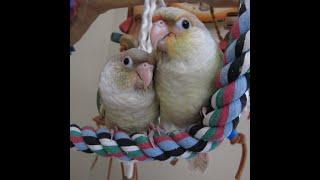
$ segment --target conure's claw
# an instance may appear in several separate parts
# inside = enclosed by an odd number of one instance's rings
[[[95,116],[92,120],[96,122],[96,124],[98,127],[103,126],[105,125],[105,121],[103,117],[104,116],[99,115],[97,116]]]

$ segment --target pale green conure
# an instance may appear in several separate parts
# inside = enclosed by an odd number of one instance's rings
[[[215,85],[215,76],[217,72],[223,66],[223,54],[218,45],[215,41],[210,33],[202,22],[194,15],[184,10],[171,7],[164,7],[157,10],[153,17],[154,24],[151,33],[151,39],[153,46],[156,50],[155,55],[155,59],[157,62],[157,68],[155,72],[155,86],[158,97],[160,101],[160,117],[162,123],[171,123],[179,128],[184,128],[194,123],[200,122],[202,119],[200,112],[201,108],[210,106],[210,98],[218,88]]]
[[[108,128],[112,128],[116,127],[123,130],[127,131],[128,133],[145,132],[149,126],[150,123],[154,123],[157,119],[159,115],[159,104],[155,95],[153,79],[154,62],[152,56],[146,52],[135,47],[114,56],[109,59],[100,75],[99,88],[98,90],[97,101],[99,112],[105,123]]]
[[[170,7],[164,7],[156,10],[153,19],[153,25],[151,33],[151,41],[153,46],[156,50],[154,54],[157,62],[157,67],[155,73],[155,86],[160,105],[160,121],[164,128],[171,129],[183,129],[194,123],[200,123],[202,119],[200,112],[203,107],[209,107],[211,97],[217,89],[215,85],[215,78],[217,71],[223,66],[223,54],[218,45],[215,41],[210,33],[205,26],[196,16],[191,13],[181,9]],[[209,159],[207,153],[202,153],[189,161],[190,169],[197,169],[203,172],[207,169]]]

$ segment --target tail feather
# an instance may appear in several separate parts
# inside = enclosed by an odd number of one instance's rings
[[[189,160],[188,161],[188,167],[189,169],[194,171],[198,170],[202,173],[205,173],[208,168],[209,161],[209,157],[207,153],[201,153],[199,154],[193,158]]]

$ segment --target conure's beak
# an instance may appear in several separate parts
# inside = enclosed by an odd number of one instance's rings
[[[168,29],[168,27],[166,23],[162,20],[159,20],[154,22],[150,33],[152,45],[154,49],[158,49],[165,52],[167,51],[167,44],[165,40],[165,39],[170,33]]]
[[[137,66],[136,70],[139,76],[143,82],[143,88],[145,89],[151,84],[153,76],[153,73],[154,65],[150,64],[146,62],[143,63]]]

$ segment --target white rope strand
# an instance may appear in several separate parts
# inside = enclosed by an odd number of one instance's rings
[[[139,37],[139,46],[138,48],[142,50],[147,51],[146,45],[147,35],[148,34],[147,30],[148,26],[148,17],[147,19],[150,9],[150,0],[145,0],[144,5],[144,11],[143,13],[141,27]]]
[[[148,16],[148,25],[147,30],[148,28],[148,33],[147,33],[148,35],[146,44],[147,52],[150,53],[152,52],[152,46],[151,39],[150,35],[152,26],[153,25],[152,20],[153,15],[156,8],[156,0],[151,0],[150,4],[151,2],[151,5],[150,10]]]
[[[152,26],[152,17],[157,7],[156,0],[145,0],[144,5],[144,11],[142,16],[142,20],[140,32],[139,37],[139,46],[138,48],[149,53],[153,52],[152,51],[152,47],[150,35]]]
[[[166,5],[164,1],[165,0],[159,0],[159,7],[166,7]]]

